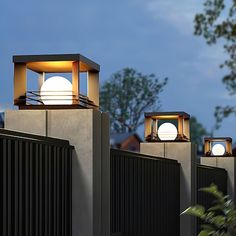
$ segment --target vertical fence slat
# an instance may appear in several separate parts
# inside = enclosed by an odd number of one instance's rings
[[[3,140],[3,193],[2,191],[3,195],[3,226],[2,233],[3,235],[7,235],[7,203],[7,140]]]
[[[25,215],[24,227],[25,229],[25,236],[29,236],[29,227],[30,223],[29,218],[29,143],[27,142],[25,142],[25,147],[24,164],[24,174],[23,172],[24,178],[24,184],[23,182],[24,188],[24,196],[23,201],[24,199]]]
[[[54,147],[53,164],[54,165],[53,172],[53,200],[54,198],[53,205],[53,228],[54,236],[57,236],[57,229],[56,231],[57,223],[56,225],[57,219],[57,209],[56,211],[57,205],[57,190],[56,192],[57,186],[57,165],[56,167],[57,163],[57,149],[58,148]]]
[[[52,166],[52,147],[50,144],[48,152],[48,171],[47,169],[48,175],[48,189],[47,187],[48,195],[48,235],[52,235],[52,231],[51,227],[52,221],[52,205],[53,199],[51,194],[52,188],[52,178],[51,174],[52,174],[51,170]]]
[[[4,179],[3,174],[3,158],[4,154],[3,147],[4,143],[3,139],[0,139],[0,187],[3,191],[3,177]],[[3,209],[4,211],[3,206],[3,194],[4,193],[0,194],[0,219],[3,219],[4,214]],[[3,234],[3,220],[1,220],[0,223],[0,234]]]
[[[33,201],[35,197],[33,193],[33,163],[34,159],[33,152],[33,143],[30,143],[29,148],[29,181],[29,234],[30,236],[34,234],[33,232],[34,224],[34,203]]]
[[[64,161],[65,180],[65,187],[64,194],[65,200],[64,198],[65,204],[64,208],[65,210],[65,215],[66,215],[70,214],[69,210],[68,201],[69,200],[68,197],[68,192],[67,194],[68,188],[68,158],[69,154],[68,150],[64,150],[66,151],[65,162]],[[68,219],[66,216],[64,219],[65,228],[64,231],[67,232],[68,232],[68,227],[69,229],[68,223]]]
[[[18,212],[19,207],[18,200],[19,196],[18,191],[19,186],[18,183],[18,177],[19,155],[19,142],[16,140],[14,143],[14,157],[13,155],[14,163],[13,169],[14,173],[14,236],[18,236],[19,228],[18,222],[19,220],[18,215],[19,217],[19,210]]]
[[[65,234],[64,229],[65,228],[64,225],[65,221],[64,223],[65,210],[64,212],[65,206],[64,198],[65,188],[65,182],[64,184],[65,178],[65,173],[64,169],[65,163],[64,165],[65,155],[66,157],[65,153],[65,149],[63,148],[61,148],[61,156],[62,154],[61,163],[61,171],[60,169],[61,175],[61,193],[60,191],[61,199],[61,231],[63,236]]]
[[[35,177],[35,235],[38,236],[39,236],[39,145],[36,145],[35,148],[35,161],[34,165]]]
[[[12,167],[12,159],[11,140],[8,140],[7,143],[7,169],[8,167],[7,173],[8,177],[7,175],[7,209],[8,212],[7,217],[8,215],[7,224],[7,231],[9,236],[13,235],[12,234],[12,228],[13,230],[12,223],[12,175],[11,171]]]
[[[22,197],[23,190],[22,177],[22,159],[23,153],[22,155],[23,149],[23,141],[20,141],[19,144],[19,158],[18,175],[18,186],[19,184],[18,191],[19,195],[18,202],[19,208],[18,215],[19,215],[18,217],[19,221],[18,219],[19,236],[23,236],[23,214]]]
[[[44,190],[45,188],[44,195],[44,210],[44,226],[45,230],[44,234],[47,235],[49,235],[48,229],[49,217],[48,218],[49,212],[49,207],[48,188],[48,183],[49,177],[48,173],[49,159],[49,145],[46,145],[45,148],[44,168]]]

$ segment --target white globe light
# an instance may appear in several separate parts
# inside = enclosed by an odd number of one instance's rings
[[[63,77],[59,76],[54,76],[49,78],[43,83],[43,84],[40,90],[40,93],[41,99],[45,105],[68,105],[72,104],[72,85],[70,81]]]
[[[177,130],[176,126],[171,123],[167,122],[165,123],[163,123],[158,129],[158,136],[160,139],[161,140],[175,140],[177,136],[178,133]]]
[[[217,156],[221,156],[225,154],[225,147],[221,144],[216,144],[212,147],[212,151],[213,155]]]

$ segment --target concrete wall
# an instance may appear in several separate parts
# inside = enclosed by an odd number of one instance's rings
[[[162,142],[158,143],[140,143],[140,152],[144,154],[150,155],[177,160],[181,164],[180,179],[180,211],[182,212],[188,207],[196,204],[196,145],[189,142]],[[196,236],[196,220],[192,217],[183,214],[180,218],[180,236]]]
[[[47,128],[46,116],[46,112],[41,110],[34,111],[30,110],[8,110],[6,111],[5,112],[5,128],[27,133],[30,133],[38,135],[46,136]]]
[[[5,114],[5,128],[18,131],[60,138],[69,140],[71,145],[74,145],[75,149],[72,162],[72,236],[108,236],[110,233],[110,166],[109,127],[109,120],[108,115],[92,109],[74,109],[72,110],[8,110]]]

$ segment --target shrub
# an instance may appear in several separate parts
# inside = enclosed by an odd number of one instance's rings
[[[204,223],[201,226],[201,230],[198,236],[228,236],[232,233],[236,233],[236,212],[234,204],[232,200],[228,196],[224,196],[222,192],[219,191],[216,185],[213,184],[208,187],[202,188],[199,190],[210,194],[214,197],[213,206],[206,210],[203,206],[199,205],[192,206],[186,209],[182,214],[186,214],[194,216],[201,219]]]

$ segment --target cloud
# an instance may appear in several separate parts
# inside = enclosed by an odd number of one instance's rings
[[[151,13],[153,18],[157,20],[163,20],[168,23],[172,25],[175,28],[182,33],[187,34],[192,34],[193,32],[193,22],[195,14],[199,12],[201,9],[202,5],[201,1],[193,0],[183,0],[176,2],[172,0],[147,0],[146,2],[147,6],[147,10]]]

